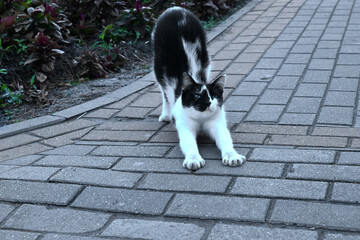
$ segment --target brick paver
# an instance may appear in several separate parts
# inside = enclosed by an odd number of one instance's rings
[[[227,167],[220,162],[221,154],[213,141],[203,136],[198,138],[200,153],[206,161],[205,166],[197,171],[190,171],[182,167],[183,155],[179,147],[177,133],[173,123],[160,123],[156,120],[161,112],[161,95],[152,72],[133,83],[97,99],[47,116],[0,128],[0,239],[49,240],[152,239],[270,239],[360,240],[360,103],[359,94],[360,66],[360,0],[252,0],[240,11],[209,33],[209,53],[213,61],[211,75],[228,74],[224,94],[229,128],[237,151],[248,158],[241,167]]]

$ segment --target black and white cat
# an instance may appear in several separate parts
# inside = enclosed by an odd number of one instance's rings
[[[162,113],[158,121],[171,121],[174,116],[180,142],[180,146],[185,156],[183,166],[189,169],[195,170],[201,168],[205,163],[204,159],[200,156],[197,145],[196,137],[199,132],[203,132],[207,134],[215,140],[218,147],[221,151],[223,164],[231,166],[236,166],[242,164],[245,158],[234,150],[231,136],[228,130],[223,105],[223,99],[222,95],[226,77],[225,75],[219,77],[213,81],[209,80],[210,70],[210,63],[206,46],[206,34],[198,18],[189,11],[183,8],[178,7],[174,7],[166,10],[159,18],[155,26],[152,37],[154,49],[154,71],[162,92],[163,104]]]

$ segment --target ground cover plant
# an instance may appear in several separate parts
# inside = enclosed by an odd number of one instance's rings
[[[0,6],[0,120],[8,120],[15,115],[16,109],[20,104],[31,104],[35,107],[50,105],[54,102],[48,98],[49,92],[61,86],[72,86],[90,79],[107,77],[141,61],[146,69],[150,69],[151,55],[150,37],[152,29],[158,16],[166,9],[172,6],[181,6],[189,9],[201,19],[207,29],[213,27],[226,15],[245,4],[246,0],[147,0],[126,0],[122,1],[110,0],[2,0]]]

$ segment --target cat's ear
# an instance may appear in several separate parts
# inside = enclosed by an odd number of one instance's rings
[[[225,84],[226,80],[226,74],[220,76],[216,79],[215,79],[211,85],[213,88],[217,88],[224,89]]]
[[[196,83],[193,79],[188,73],[184,72],[182,75],[182,89],[186,89],[190,88],[190,87],[195,85],[196,87]]]

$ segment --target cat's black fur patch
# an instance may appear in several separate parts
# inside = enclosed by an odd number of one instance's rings
[[[196,79],[202,83],[206,84],[206,70],[210,63],[206,46],[206,34],[198,18],[189,11],[183,8],[173,8],[172,10],[166,11],[160,16],[157,22],[152,36],[154,55],[154,72],[159,83],[164,89],[168,85],[175,86],[175,96],[176,100],[181,94],[182,88],[182,75],[184,72],[189,73],[190,68],[187,56],[183,44],[182,40],[191,43],[199,42],[200,48],[196,50],[195,56],[201,67],[195,74]],[[174,81],[170,83],[167,81]]]

